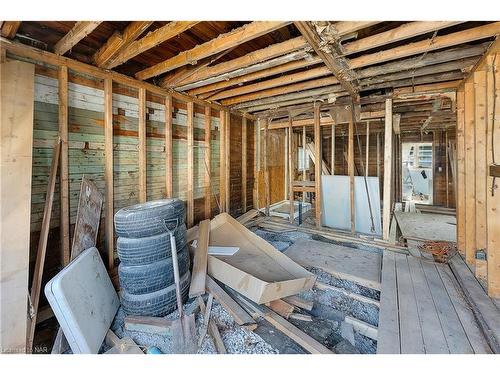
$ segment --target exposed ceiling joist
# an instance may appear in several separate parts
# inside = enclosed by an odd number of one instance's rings
[[[197,86],[193,85],[194,82],[202,82],[216,76],[222,76],[227,73],[253,65],[285,55],[290,54],[294,52],[308,47],[307,41],[302,37],[298,37],[279,43],[273,44],[265,48],[254,51],[235,59],[221,63],[203,70],[180,82],[179,83],[179,90],[188,90]],[[217,81],[208,81],[206,84],[212,83]]]
[[[357,83],[357,78],[354,72],[349,66],[347,59],[342,54],[339,41],[339,35],[333,24],[329,22],[320,23],[316,22],[298,21],[294,23],[301,33],[339,82],[342,86],[356,102],[359,100],[359,89]]]
[[[243,69],[239,72],[235,71],[226,74],[224,79],[217,77],[217,82],[209,84],[200,82],[196,86],[202,86],[188,91],[190,94],[195,95],[223,89],[229,87],[276,75],[322,63],[321,59],[316,56],[312,56],[304,51],[293,53],[294,56],[287,55],[263,62]],[[286,61],[285,59],[291,60],[282,64],[280,61]]]
[[[197,72],[205,68],[209,65],[215,62],[224,56],[232,51],[236,47],[233,47],[222,52],[214,56],[211,56],[204,59],[196,65],[188,65],[176,70],[162,78],[159,86],[166,88],[174,88],[178,83],[187,78],[188,78]]]
[[[418,21],[406,23],[396,28],[377,34],[366,37],[346,44],[341,47],[344,54],[348,55],[353,53],[357,53],[382,46],[399,41],[421,35],[455,25],[464,22],[456,21]]]
[[[21,24],[21,21],[1,21],[3,22],[0,27],[1,27],[1,36],[9,39],[13,39],[15,36]]]
[[[136,78],[143,80],[147,79],[189,64],[195,64],[200,60],[204,58],[221,52],[225,50],[244,43],[285,26],[291,22],[285,21],[275,22],[257,21],[245,25],[230,32],[220,35],[216,38],[197,46],[190,50],[182,52],[171,58],[141,71],[136,74]]]
[[[173,21],[149,33],[142,38],[133,42],[125,49],[118,53],[111,63],[108,64],[108,68],[113,68],[122,64],[142,53],[176,36],[191,28],[201,21]]]
[[[124,29],[122,33],[115,32],[98,51],[94,54],[93,58],[96,65],[100,67],[109,68],[108,62],[112,61],[112,58],[125,49],[150,27],[153,21],[133,21]]]
[[[54,53],[58,55],[63,55],[78,43],[95,29],[102,21],[78,21],[68,33],[62,38],[58,41],[54,47]]]
[[[343,54],[347,55],[361,52],[365,50],[433,31],[461,23],[456,21],[426,22],[411,22],[394,29],[349,43],[341,46]],[[267,69],[258,73],[254,73],[236,78],[228,79],[221,76],[218,83],[200,82],[195,85],[201,87],[188,92],[191,94],[196,95],[244,83],[274,75],[284,73],[293,69],[297,69],[310,66],[322,61],[319,57],[313,56],[311,58],[281,65],[275,67],[271,70]]]
[[[441,36],[403,45],[398,47],[384,50],[376,53],[364,55],[351,60],[350,64],[352,68],[357,68],[393,60],[449,47],[495,36],[500,34],[500,21],[489,24]]]

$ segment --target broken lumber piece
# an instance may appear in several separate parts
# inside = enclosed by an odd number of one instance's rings
[[[330,290],[336,292],[341,293],[350,298],[355,299],[361,302],[375,305],[379,307],[380,306],[380,302],[376,300],[356,293],[348,291],[344,289],[340,288],[327,284],[317,281],[316,281],[314,286],[316,289],[323,290]]]
[[[292,296],[288,297],[284,297],[282,300],[288,303],[305,310],[310,312],[313,308],[314,303],[312,301],[308,301],[297,296]]]
[[[227,350],[226,349],[219,331],[216,324],[213,320],[212,320],[208,322],[208,329],[210,330],[210,334],[212,337],[218,353],[221,354],[227,354]],[[202,314],[205,314],[206,309],[205,304],[202,298],[198,298],[200,309]]]
[[[213,299],[213,295],[209,293],[207,304],[204,315],[204,318],[202,330],[199,339],[198,344],[199,348],[201,346],[205,336],[206,336],[210,319],[211,310],[212,310]],[[202,297],[198,295],[198,299],[202,299]],[[199,303],[200,305],[205,302],[201,301]]]
[[[353,317],[349,316],[345,316],[345,322],[351,324],[354,330],[361,334],[362,335],[367,337],[373,340],[377,341],[378,332],[378,328],[370,324]]]
[[[294,306],[280,299],[276,299],[278,300],[271,301],[265,304],[267,305],[270,309],[277,313],[281,316],[287,319],[288,319],[291,314],[292,314],[294,310]]]
[[[242,224],[243,225],[244,225],[260,214],[258,210],[256,209],[252,209],[238,217],[236,220]]]
[[[199,236],[197,246],[194,252],[194,256],[191,282],[189,292],[189,297],[192,298],[199,296],[205,293],[206,274],[207,270],[208,249],[210,230],[210,220],[207,219],[202,221],[199,225]]]
[[[307,321],[311,322],[313,320],[311,316],[303,314],[297,313],[292,313],[289,315],[289,319],[294,319],[298,320]]]
[[[171,327],[172,321],[162,317],[136,316],[127,316],[124,320],[124,326],[126,330],[145,332],[155,334],[171,336]]]
[[[315,354],[334,354],[333,352],[279,315],[264,305],[258,305],[231,288],[227,287],[228,292],[236,299],[241,302],[244,307],[249,313],[258,317],[262,317],[280,331],[310,353]]]
[[[308,335],[276,313],[265,307],[263,308],[266,309],[264,318],[276,328],[282,332],[310,353],[315,354],[335,354],[323,345]]]
[[[213,295],[216,299],[223,307],[233,318],[238,325],[247,326],[247,327],[254,326],[256,322],[239,304],[214,281],[211,277],[207,276],[206,279],[206,288],[209,293]]]

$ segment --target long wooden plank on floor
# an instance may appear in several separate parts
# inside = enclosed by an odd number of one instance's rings
[[[285,334],[310,353],[315,354],[334,354],[330,350],[299,329],[276,313],[266,308],[266,313],[264,318],[276,328]]]
[[[210,219],[205,219],[199,225],[199,234],[197,247],[196,247],[193,261],[193,265],[191,281],[189,292],[189,297],[191,298],[205,294],[206,277],[208,253],[208,249],[210,228]]]
[[[469,354],[474,353],[451,300],[439,275],[437,267],[448,267],[447,265],[433,264],[423,261],[421,262],[439,319],[450,353],[455,354]]]
[[[255,320],[236,302],[211,278],[208,275],[206,278],[206,288],[208,292],[212,294],[223,307],[232,315],[234,319],[237,324],[242,325],[255,324]]]
[[[420,323],[425,350],[427,354],[445,354],[449,353],[445,337],[442,330],[434,303],[419,259],[411,256],[407,258],[416,299],[417,310]]]
[[[488,296],[471,271],[460,256],[451,257],[450,264],[451,268],[459,283],[467,299],[472,306],[479,323],[486,335],[489,345],[495,353],[500,353],[500,314],[498,308]]]
[[[407,256],[400,254],[394,254],[396,265],[396,272],[398,291],[398,301],[400,324],[401,354],[424,354],[425,352],[420,323],[418,317],[416,300],[407,260]]]
[[[382,354],[398,354],[401,352],[398,308],[398,297],[396,273],[396,265],[394,253],[390,251],[384,251],[383,255],[382,276],[382,284],[381,288],[378,332],[377,353]]]
[[[475,354],[483,354],[492,353],[478,325],[470,307],[462,293],[461,289],[451,271],[449,267],[445,266],[446,267],[437,267],[438,272],[459,318],[462,326]]]

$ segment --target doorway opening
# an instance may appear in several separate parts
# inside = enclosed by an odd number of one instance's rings
[[[410,142],[408,143],[402,143],[402,200],[406,202],[413,201],[414,203],[433,205],[433,148],[431,142]]]

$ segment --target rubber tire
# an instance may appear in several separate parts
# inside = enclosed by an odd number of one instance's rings
[[[175,284],[173,284],[165,288],[155,292],[144,294],[131,294],[124,291],[120,292],[121,303],[124,310],[127,315],[152,316],[159,316],[161,317],[169,314],[177,309],[176,291]],[[187,301],[191,276],[189,271],[180,277],[180,285],[183,304]]]
[[[175,199],[166,199],[151,201],[134,205],[120,209],[114,216],[115,231],[119,237],[136,238],[140,238],[154,236],[162,233],[166,233],[165,221],[169,230],[175,229],[176,225],[181,225],[184,223],[185,209],[183,200]]]
[[[162,233],[154,236],[139,238],[133,238],[119,237],[117,241],[117,251],[120,262],[127,266],[134,266],[143,265],[170,258],[171,256],[170,235],[167,233]],[[186,233],[186,226],[183,224],[175,230],[174,233],[177,249],[182,249],[187,244]]]
[[[122,263],[118,266],[119,281],[122,289],[131,294],[138,294],[151,293],[167,287],[174,282],[174,276],[172,262],[172,257],[149,264],[136,266],[127,266]],[[187,245],[177,252],[178,258],[179,274],[182,275],[189,271],[190,261]]]

